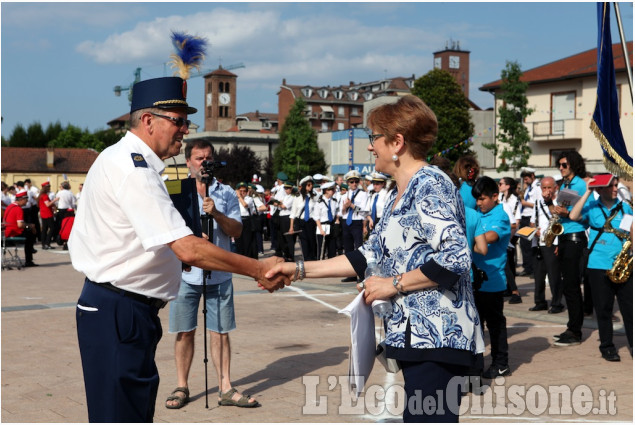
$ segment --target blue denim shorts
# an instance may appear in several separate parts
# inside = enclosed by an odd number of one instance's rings
[[[222,283],[213,285],[206,285],[207,310],[206,329],[219,333],[228,333],[236,328],[233,294],[233,287],[232,280],[230,279]],[[199,312],[199,306],[203,291],[203,285],[194,285],[181,281],[178,297],[170,302],[169,323],[169,333],[188,332],[197,328],[197,316],[202,313],[202,308]]]

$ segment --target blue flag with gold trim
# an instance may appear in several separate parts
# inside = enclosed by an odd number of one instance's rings
[[[595,109],[590,127],[603,149],[605,166],[611,173],[630,178],[633,178],[633,159],[628,153],[621,129],[615,74],[610,25],[610,3],[597,3],[598,31],[597,68],[597,99]]]

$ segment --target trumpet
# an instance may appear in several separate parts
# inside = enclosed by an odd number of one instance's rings
[[[560,217],[554,213],[550,219],[546,230],[543,236],[543,240],[546,246],[551,247],[556,237],[560,235],[564,232],[564,228],[560,221]]]

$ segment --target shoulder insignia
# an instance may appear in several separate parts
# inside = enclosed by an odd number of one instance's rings
[[[138,153],[131,153],[131,156],[135,167],[140,167],[147,168],[148,166],[147,162],[146,161],[142,155]]]

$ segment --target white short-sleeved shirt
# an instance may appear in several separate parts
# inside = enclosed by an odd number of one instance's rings
[[[57,193],[57,197],[59,197],[58,204],[57,206],[59,210],[75,209],[76,205],[76,201],[75,197],[71,191],[66,189],[62,189]]]
[[[345,199],[353,199],[352,204],[356,207],[354,207],[352,216],[352,220],[364,220],[367,215],[369,211],[366,209],[368,202],[368,194],[364,191],[360,189],[354,192],[350,190],[347,192],[346,196],[342,196],[339,207],[340,211],[340,217],[347,218],[348,213],[349,209],[344,209],[343,204]]]
[[[163,300],[176,299],[181,277],[181,263],[167,244],[192,234],[179,212],[175,208],[161,177],[164,167],[163,162],[139,137],[128,131],[119,142],[103,151],[89,170],[82,196],[82,208],[78,210],[68,244],[73,267],[95,282],[108,282],[122,289]]]

